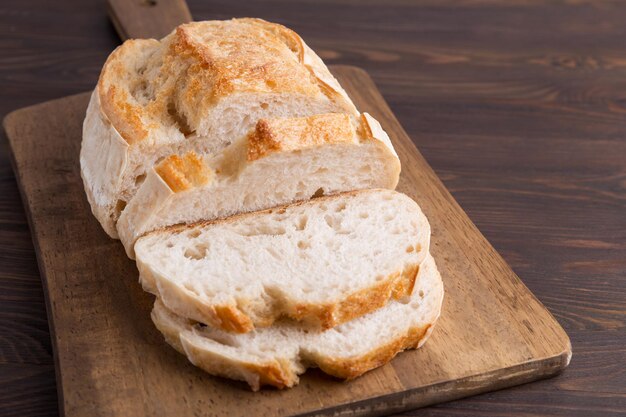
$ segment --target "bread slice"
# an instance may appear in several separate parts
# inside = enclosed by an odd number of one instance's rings
[[[433,258],[429,255],[420,266],[417,283],[410,297],[391,302],[381,309],[321,333],[309,331],[291,322],[282,322],[268,328],[259,329],[249,333],[237,335],[212,328],[177,315],[169,310],[157,298],[152,313],[152,320],[170,345],[183,354],[195,365],[212,374],[246,382],[256,391],[263,385],[271,385],[279,388],[290,387],[298,383],[298,375],[303,373],[307,367],[318,367],[328,374],[341,378],[351,379],[386,363],[402,350],[422,346],[431,333],[441,310],[444,291],[442,281]]]
[[[418,267],[428,252],[430,233],[428,221],[416,203],[405,195],[394,191],[378,189],[355,192],[319,198],[290,206],[236,216],[225,220],[153,232],[139,239],[135,247],[141,282],[146,290],[157,295],[169,309],[178,314],[223,330],[242,333],[251,331],[255,326],[266,327],[284,315],[311,327],[327,329],[382,307],[391,299],[400,299],[410,293],[414,285]]]
[[[227,21],[195,22],[179,26],[175,31],[160,41],[149,39],[128,40],[111,54],[104,65],[97,86],[92,95],[84,123],[80,161],[85,190],[93,212],[109,235],[117,237],[115,226],[119,214],[144,179],[146,171],[162,158],[172,154],[182,155],[190,151],[205,155],[216,152],[247,133],[261,118],[306,116],[331,112],[346,113],[356,118],[358,114],[352,102],[321,60],[296,33],[282,26],[257,19],[234,19]]]
[[[130,257],[134,257],[133,247],[137,238],[151,231],[173,225],[227,217],[234,214],[259,210],[308,199],[316,195],[371,188],[395,188],[399,179],[400,162],[386,134],[375,119],[364,113],[355,127],[347,114],[332,113],[302,118],[276,119],[262,119],[251,133],[215,156],[202,160],[193,153],[182,158],[175,156],[166,159],[155,168],[150,170],[146,179],[122,213],[117,224],[118,234]]]

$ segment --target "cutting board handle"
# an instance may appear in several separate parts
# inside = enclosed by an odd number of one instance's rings
[[[160,39],[171,32],[178,25],[192,21],[192,17],[185,0],[106,0],[108,7],[108,13],[121,39],[124,40],[134,38],[151,38]]]

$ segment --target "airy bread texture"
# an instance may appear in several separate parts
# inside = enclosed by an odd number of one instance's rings
[[[168,158],[148,172],[146,179],[120,216],[117,225],[118,234],[130,258],[134,258],[134,242],[141,236],[154,230],[177,224],[222,218],[239,213],[259,210],[308,199],[316,195],[371,188],[395,188],[399,179],[400,163],[388,137],[376,120],[366,113],[362,114],[355,125],[347,114],[332,113],[300,118],[276,119],[261,119],[251,133],[219,153],[202,161],[193,153],[182,158],[175,156]]]
[[[296,33],[282,26],[257,19],[234,19],[229,21],[196,22],[182,25],[162,40],[129,40],[112,53],[104,66],[97,86],[92,95],[83,128],[83,140],[81,150],[81,173],[92,210],[109,236],[118,237],[115,225],[120,213],[144,180],[146,172],[159,160],[171,154],[182,155],[191,151],[201,154],[213,154],[250,131],[260,118],[299,117],[325,113],[345,113],[355,118],[358,114],[352,102],[321,60]]]
[[[419,265],[427,255],[430,238],[430,227],[426,218],[416,203],[405,195],[394,191],[381,189],[360,191],[319,198],[290,206],[236,216],[228,219],[153,232],[139,239],[135,247],[141,282],[146,290],[157,295],[167,308],[179,315],[228,331],[241,333],[272,325],[278,318],[287,317],[317,329],[328,329],[382,307],[391,299],[401,299],[412,292]]]
[[[402,350],[420,347],[430,335],[441,310],[444,292],[442,281],[433,258],[429,254],[420,266],[417,282],[410,296],[398,301],[391,302],[381,309],[326,331],[320,332],[310,331],[290,322],[276,323],[273,327],[260,329],[244,334],[234,334],[215,329],[177,315],[169,310],[157,298],[152,313],[152,320],[170,345],[183,354],[195,365],[212,374],[246,382],[256,391],[263,385],[271,385],[279,388],[290,387],[298,383],[298,375],[303,373],[307,367],[318,367],[328,374],[341,378],[351,379],[386,363]]]

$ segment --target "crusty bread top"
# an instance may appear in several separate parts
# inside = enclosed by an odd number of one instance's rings
[[[141,141],[149,136],[149,131],[157,126],[177,126],[184,136],[191,135],[218,100],[236,93],[265,93],[296,94],[314,98],[319,96],[338,102],[348,113],[354,113],[354,108],[350,100],[320,60],[306,45],[296,33],[280,25],[257,19],[234,19],[229,21],[196,22],[182,25],[161,41],[151,40],[128,40],[111,54],[102,71],[98,85],[98,90],[103,111],[124,139],[130,144]]]
[[[193,23],[182,25],[176,29],[175,51],[180,56],[191,58],[200,65],[190,67],[192,77],[210,77],[213,88],[209,93],[210,100],[236,91],[273,91],[315,94],[318,90],[317,84],[301,64],[302,49],[298,35],[283,26],[255,19],[237,19],[229,21],[214,21]],[[207,93],[201,83],[192,83],[186,94],[194,94],[198,92]],[[302,78],[310,82],[301,82]]]

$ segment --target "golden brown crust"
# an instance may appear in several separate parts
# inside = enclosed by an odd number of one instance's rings
[[[111,86],[105,94],[105,98],[101,100],[102,106],[102,110],[107,114],[110,121],[116,128],[120,135],[129,143],[136,141],[143,140],[147,135],[147,131],[144,129],[143,124],[139,116],[141,110],[136,106],[130,104],[127,93],[123,90],[119,91],[115,86]]]
[[[383,307],[392,298],[396,300],[411,294],[419,269],[419,265],[412,265],[405,268],[402,273],[396,272],[368,288],[363,289],[353,293],[337,303],[319,304],[303,304],[295,306],[293,310],[286,313],[287,317],[300,321],[313,321],[325,330],[329,329]]]
[[[284,317],[310,324],[325,330],[332,328],[385,306],[390,299],[400,299],[411,294],[414,286],[419,269],[419,265],[409,265],[400,273],[394,273],[367,288],[352,293],[336,303],[316,304],[298,304],[286,310],[272,310],[265,307],[258,315],[256,310],[246,311],[232,305],[220,305],[208,306],[196,299],[193,294],[185,292],[177,293],[178,305],[194,306],[200,317],[194,317],[194,320],[210,324],[223,330],[236,333],[245,333],[251,331],[256,327],[268,327]],[[150,272],[142,271],[143,280],[156,278],[146,276]],[[175,295],[170,291],[169,298]]]
[[[136,142],[145,139],[148,133],[141,118],[142,110],[134,101],[129,92],[133,87],[134,82],[128,81],[134,78],[135,61],[142,59],[140,51],[149,51],[155,49],[159,43],[154,40],[129,40],[114,50],[108,58],[102,70],[97,87],[102,111],[118,132],[123,139],[130,143]]]
[[[194,187],[198,187],[207,184],[211,179],[213,175],[212,171],[200,158],[195,152],[190,152],[182,157],[175,155],[168,157],[155,167],[157,173],[170,188],[174,192],[180,192]]]
[[[247,371],[259,376],[259,384],[251,387],[253,391],[257,391],[262,386],[270,385],[280,389],[291,387],[298,382],[298,377],[291,369],[288,363],[284,364],[279,361],[275,361],[271,363],[260,365],[249,363],[242,364]]]
[[[98,85],[103,112],[128,143],[133,144],[148,138],[152,129],[173,125],[178,126],[183,134],[190,134],[219,99],[234,93],[267,93],[292,94],[312,98],[329,99],[345,111],[353,112],[354,108],[345,92],[338,93],[339,86],[318,57],[308,48],[297,34],[284,26],[257,19],[234,19],[229,21],[194,22],[177,27],[173,33],[161,40],[128,40],[111,54],[103,68]],[[305,64],[313,55],[316,65]]]
[[[395,357],[398,353],[404,350],[417,347],[422,340],[427,334],[431,324],[425,326],[412,328],[404,335],[381,346],[365,355],[347,359],[334,359],[326,357],[320,357],[315,359],[320,369],[329,374],[344,379],[352,379],[357,377],[372,369],[376,368],[385,364]]]
[[[254,131],[248,137],[248,147],[247,160],[252,161],[262,158],[274,152],[285,152],[309,148],[331,143],[355,143],[356,139],[348,114],[330,113],[307,117],[280,119],[263,119],[259,120]]]
[[[270,22],[257,18],[243,18],[238,20],[243,22],[247,22],[255,25],[272,34],[282,41],[296,56],[299,62],[304,62],[304,55],[305,51],[303,46],[302,39],[292,30],[282,25]]]
[[[321,370],[330,375],[347,380],[356,378],[371,370],[379,367],[387,363],[399,353],[405,350],[417,348],[432,326],[432,323],[425,326],[412,328],[407,333],[364,355],[346,359],[335,359],[321,356],[315,358],[315,363]],[[269,385],[281,389],[292,386],[298,381],[298,377],[291,371],[278,363],[271,363],[262,365],[248,364],[243,365],[246,369],[259,376],[259,385],[251,387],[255,392],[261,386]]]
[[[220,323],[220,328],[226,331],[229,331],[237,333],[245,333],[253,330],[254,326],[249,316],[245,315],[241,310],[233,306],[228,305],[226,306],[215,306],[215,313]]]
[[[359,115],[359,122],[357,125],[357,132],[359,136],[359,137],[369,139],[373,138],[372,130],[371,129],[364,114]]]
[[[395,300],[399,300],[405,297],[410,295],[413,291],[419,271],[419,264],[406,266],[400,278],[396,283],[392,290],[391,298]]]
[[[302,81],[307,80],[310,76],[290,47],[294,47],[292,37],[288,35],[289,29],[257,19],[238,19],[229,21],[196,22],[179,26],[176,30],[176,37],[173,47],[174,53],[184,58],[193,57],[197,64],[187,76],[199,82],[187,94],[199,93],[201,87],[203,95],[208,95],[210,102],[235,91],[298,93],[315,96],[319,91],[316,84]],[[207,83],[214,88],[207,91]]]

